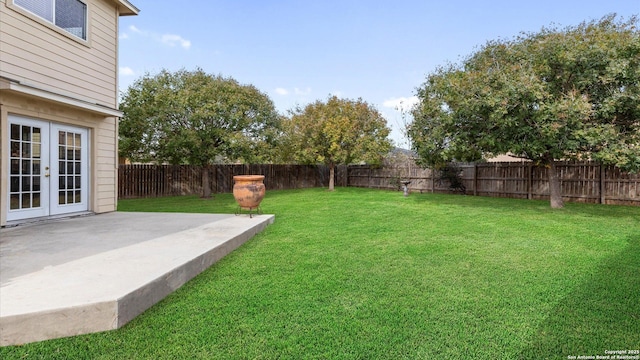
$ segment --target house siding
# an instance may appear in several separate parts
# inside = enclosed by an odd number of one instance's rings
[[[130,3],[112,0],[82,0],[87,6],[87,40],[83,41],[13,5],[12,0],[0,0],[0,180],[0,225],[6,225],[7,221],[9,143],[8,138],[9,116],[13,115],[26,117],[51,123],[77,126],[88,130],[89,152],[88,166],[89,172],[89,210],[98,213],[115,211],[117,207],[117,141],[118,123],[117,112],[118,23],[121,10],[128,15],[135,15],[138,11]],[[36,94],[7,87],[3,84],[16,84],[35,90]]]
[[[74,40],[72,35],[66,36],[63,30],[57,31],[30,16],[15,10],[11,0],[0,0],[0,15],[2,22],[0,29],[0,51],[2,55],[0,75],[33,86],[113,108],[117,108],[117,9],[115,3],[104,1],[86,1],[88,10],[88,42]]]

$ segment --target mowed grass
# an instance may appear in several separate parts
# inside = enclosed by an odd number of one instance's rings
[[[550,210],[548,202],[433,194],[412,194],[406,199],[398,192],[338,187],[334,193],[321,189],[290,191],[268,191],[262,205],[264,212],[276,215],[276,220],[266,230],[119,330],[0,349],[1,359],[475,359],[566,359],[570,356],[604,355],[607,350],[640,349],[640,208],[567,203],[566,209]],[[233,212],[236,207],[231,194],[219,194],[212,200],[182,197],[119,201],[120,211]]]

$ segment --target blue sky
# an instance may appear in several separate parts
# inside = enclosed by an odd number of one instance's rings
[[[244,84],[252,84],[270,97],[281,113],[317,100],[324,100],[330,95],[352,99],[361,98],[376,107],[386,118],[392,131],[392,141],[405,148],[407,143],[399,131],[404,121],[398,109],[399,104],[410,105],[415,99],[415,89],[423,83],[427,75],[448,62],[458,62],[490,39],[510,39],[522,32],[536,32],[545,26],[555,25],[562,27],[600,18],[609,13],[615,13],[626,18],[640,13],[640,0],[538,0],[534,1],[374,0],[131,0],[141,11],[138,16],[120,17],[119,83],[121,92],[146,73],[154,74],[163,69],[174,71],[181,69],[193,70],[198,67],[209,73],[233,78]]]

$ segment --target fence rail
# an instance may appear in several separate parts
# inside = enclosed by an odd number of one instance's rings
[[[265,185],[268,190],[273,190],[323,187],[328,185],[329,171],[328,166],[318,165],[215,165],[205,168],[186,165],[120,165],[118,183],[119,199],[134,198],[202,194],[202,171],[208,171],[211,190],[215,194],[232,192],[234,175],[249,174],[265,175]],[[564,200],[569,201],[640,206],[640,174],[626,173],[617,168],[589,162],[562,162],[558,166]],[[548,168],[524,162],[507,163],[465,163],[457,164],[460,169],[461,178],[468,195],[533,199],[549,199]],[[399,189],[401,180],[411,181],[409,187],[411,191],[428,192],[452,192],[448,183],[438,180],[438,173],[430,169],[424,169],[412,163],[406,163],[401,165],[377,168],[367,165],[338,166],[336,170],[336,186],[346,186],[385,189]]]
[[[213,165],[205,168],[196,166],[184,165],[120,165],[118,175],[118,195],[120,199],[134,198],[201,194],[203,190],[202,181],[202,171],[208,171],[210,187],[213,193],[224,193],[233,192],[233,175],[252,174],[258,174],[265,175],[264,183],[268,190],[305,188],[327,186],[329,175],[329,169],[325,166],[289,165]],[[337,186],[347,186],[344,182]]]
[[[631,174],[623,172],[618,168],[590,162],[560,162],[558,166],[564,200],[569,201],[640,206],[640,174]],[[495,163],[462,163],[456,164],[460,169],[460,176],[468,195],[533,199],[549,199],[548,169],[543,166],[536,166],[528,162],[497,162]],[[452,192],[447,182],[438,180],[438,173],[430,169],[423,169],[412,163],[407,163],[400,166],[377,168],[366,165],[348,166],[348,186],[394,189],[399,188],[401,179],[411,181],[409,187],[411,191],[428,192]]]

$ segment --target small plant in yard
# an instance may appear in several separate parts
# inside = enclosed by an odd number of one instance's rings
[[[560,210],[552,210],[545,201],[455,196],[444,194],[415,194],[407,198],[397,196],[397,192],[340,187],[334,193],[320,189],[268,191],[262,205],[265,213],[276,214],[276,221],[257,236],[119,330],[17,346],[0,348],[1,359],[466,359],[566,359],[572,356],[604,356],[607,350],[638,349],[640,339],[640,208],[570,203]],[[195,196],[119,201],[120,211],[161,211],[233,213],[235,206],[232,194],[218,194],[215,200],[202,200]]]
[[[461,174],[461,168],[454,163],[448,163],[436,171],[438,171],[438,182],[442,185],[448,185],[449,189],[455,192],[461,192],[462,194],[466,194],[466,185],[465,187]]]

